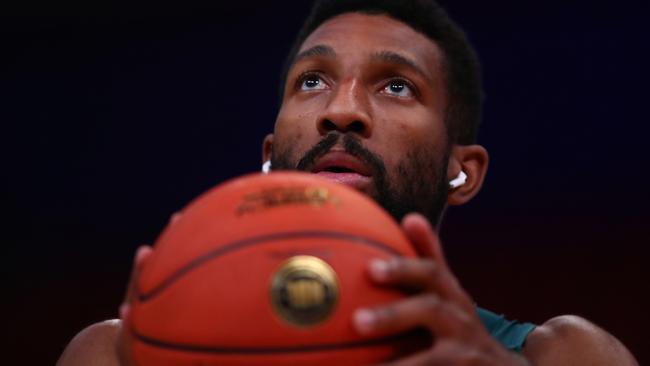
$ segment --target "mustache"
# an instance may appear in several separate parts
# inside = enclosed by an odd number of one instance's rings
[[[336,145],[340,138],[340,134],[336,133],[328,133],[322,140],[305,153],[305,155],[301,158],[295,168],[300,171],[308,171],[315,164],[315,160],[319,157],[323,155],[331,149],[335,145]]]
[[[323,139],[304,154],[297,164],[296,169],[302,171],[309,171],[315,164],[316,159],[325,154],[341,140],[345,152],[357,158],[370,167],[375,178],[383,180],[386,176],[386,169],[383,160],[376,154],[365,148],[357,137],[352,134],[342,134],[338,132],[329,132]]]

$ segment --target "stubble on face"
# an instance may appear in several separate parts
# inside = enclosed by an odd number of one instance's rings
[[[342,150],[362,161],[372,173],[371,179],[359,189],[379,203],[398,221],[411,212],[423,213],[436,226],[439,222],[448,198],[447,169],[450,147],[446,138],[444,119],[447,98],[442,69],[442,53],[435,43],[406,24],[385,15],[347,13],[330,19],[319,26],[303,43],[300,52],[308,52],[295,61],[288,73],[282,107],[277,117],[271,157],[273,170],[296,170],[311,172],[319,157],[333,149]],[[406,81],[403,96],[390,88],[394,81]],[[305,74],[312,76],[318,81],[314,88],[303,88]],[[306,51],[326,46],[329,51],[324,54]],[[326,127],[322,121],[330,121]]]
[[[399,222],[407,213],[416,212],[423,214],[434,225],[439,224],[446,202],[449,188],[445,178],[449,153],[449,148],[444,146],[442,154],[429,147],[418,145],[404,152],[403,156],[391,173],[388,171],[382,158],[365,147],[357,136],[352,133],[342,133],[334,131],[329,133],[300,157],[297,157],[290,144],[283,145],[276,141],[272,160],[273,170],[296,170],[310,173],[318,158],[328,152],[332,147],[339,145],[349,154],[359,159],[372,170],[372,184],[366,194],[372,198]]]

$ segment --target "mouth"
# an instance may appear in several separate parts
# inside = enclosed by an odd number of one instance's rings
[[[312,173],[322,177],[351,187],[363,191],[369,186],[372,178],[372,169],[362,161],[354,156],[339,150],[333,150],[317,159],[311,171]]]

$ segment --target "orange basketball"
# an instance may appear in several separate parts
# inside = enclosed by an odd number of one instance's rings
[[[197,365],[207,366],[252,365],[366,365],[389,359],[413,345],[413,339],[403,335],[381,335],[370,338],[359,335],[353,327],[352,316],[355,309],[392,302],[406,295],[396,290],[373,285],[365,271],[371,258],[388,258],[395,255],[416,256],[415,252],[395,221],[372,200],[349,188],[308,174],[286,172],[247,176],[229,181],[205,193],[186,207],[179,219],[165,229],[157,241],[137,281],[129,327],[133,335],[132,348],[134,358],[138,366]]]

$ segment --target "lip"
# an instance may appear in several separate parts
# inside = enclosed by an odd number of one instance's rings
[[[333,150],[318,158],[311,172],[317,175],[330,180],[353,187],[359,190],[363,190],[368,187],[372,178],[372,172],[370,168],[359,159],[343,151]],[[334,167],[343,168],[350,171],[339,172],[329,171],[327,170]]]

